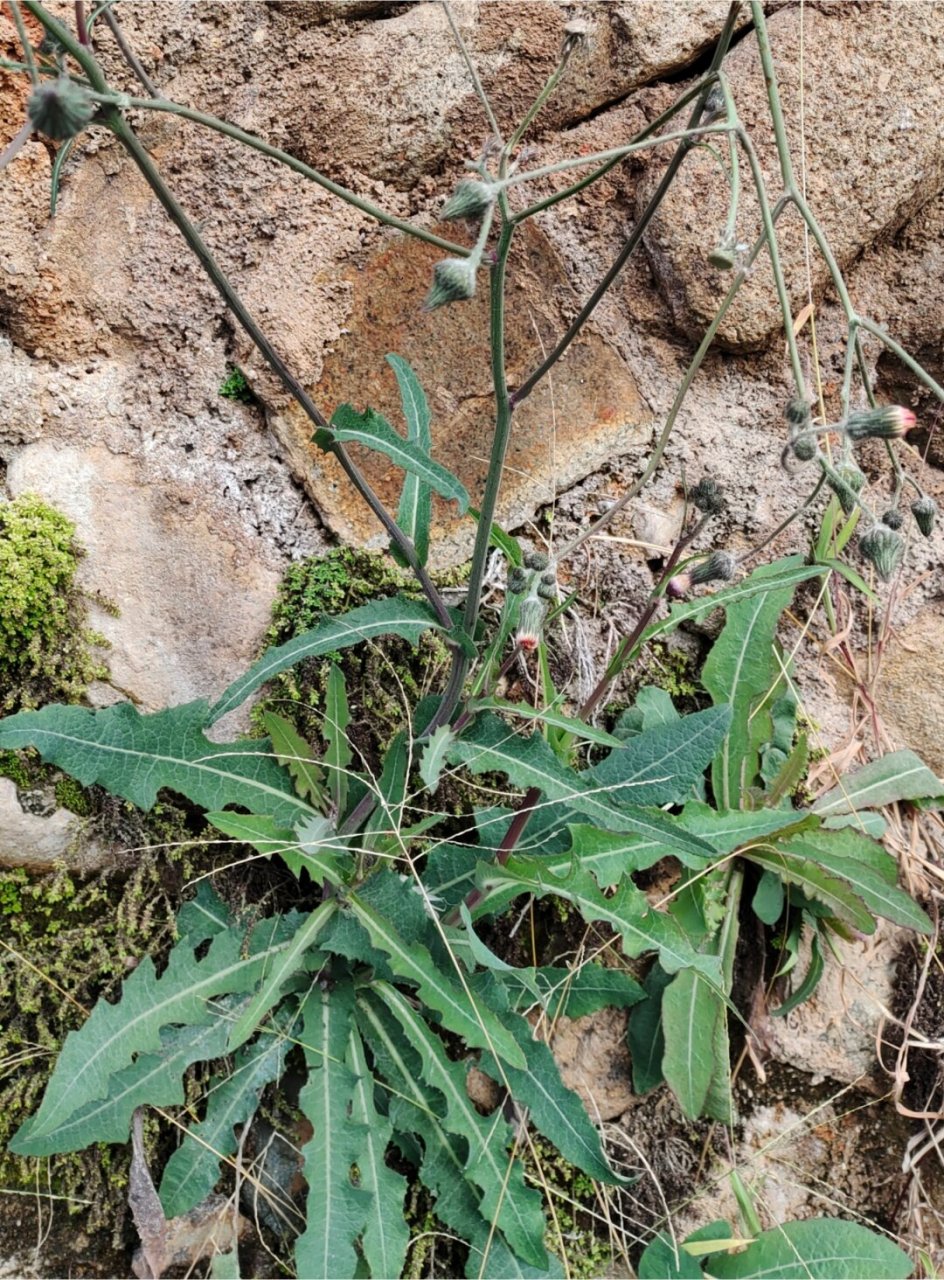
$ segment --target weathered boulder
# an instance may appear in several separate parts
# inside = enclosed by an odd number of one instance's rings
[[[769,17],[769,31],[795,173],[842,269],[848,267],[872,242],[889,237],[944,186],[944,16],[939,6],[873,3],[778,9]],[[725,225],[730,194],[716,158],[703,148],[692,151],[645,237],[649,255],[678,327],[693,337],[702,335],[730,284],[730,274],[713,269],[707,260]],[[753,140],[772,204],[781,190],[779,167],[756,40],[751,34],[731,54],[726,65],[738,111]],[[719,342],[734,350],[751,350],[763,345],[782,324],[769,261],[764,252],[719,329]],[[813,243],[809,242],[809,277],[803,224],[795,210],[786,210],[778,225],[778,242],[794,315],[811,294],[818,301],[829,285],[829,270]],[[742,153],[738,239],[750,245],[761,230],[759,208],[751,187],[750,171]],[[640,195],[640,208],[661,174],[662,164],[651,166]]]

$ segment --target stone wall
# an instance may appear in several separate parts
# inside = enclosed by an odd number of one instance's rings
[[[98,703],[127,696],[147,709],[218,693],[256,652],[284,566],[339,539],[383,546],[372,518],[309,443],[310,427],[265,369],[135,168],[109,134],[92,127],[65,165],[56,218],[48,216],[52,145],[34,136],[0,178],[0,497],[34,491],[70,516],[88,553],[80,569],[96,627],[108,636],[110,679],[91,690]],[[395,381],[383,357],[395,351],[413,363],[431,400],[436,455],[458,472],[477,500],[492,424],[485,298],[428,314],[421,308],[438,251],[385,229],[315,185],[222,137],[169,115],[131,111],[140,138],[271,339],[326,416],[343,400],[398,417]],[[434,228],[441,203],[482,149],[489,131],[442,9],[435,3],[125,3],[119,13],[128,37],[162,93],[258,134],[394,214]],[[842,3],[770,4],[769,24],[795,162],[859,309],[887,327],[940,379],[944,373],[944,4]],[[563,540],[619,496],[640,471],[726,281],[706,263],[726,217],[726,193],[714,158],[697,150],[591,325],[516,419],[500,516],[533,538],[540,512],[556,502],[555,537]],[[684,479],[716,474],[730,498],[721,541],[740,551],[772,530],[811,488],[809,476],[782,469],[783,408],[792,391],[770,271],[761,259],[686,400],[661,470],[636,504],[568,570],[583,611],[593,661],[653,587],[651,560],[678,532]],[[721,0],[581,4],[456,0],[453,13],[503,128],[513,127],[555,64],[565,24],[577,15],[589,23],[589,46],[534,129],[535,165],[619,145],[665,109],[700,69],[728,10]],[[509,286],[508,376],[520,380],[553,344],[617,253],[660,176],[668,153],[653,150],[612,171],[598,187],[541,215],[519,238]],[[913,539],[898,587],[879,587],[885,680],[873,681],[885,742],[914,747],[942,773],[942,539]],[[826,408],[837,410],[845,331],[822,264],[794,212],[786,212],[781,242],[792,308],[809,346],[811,305]],[[822,651],[825,632],[797,641],[798,685],[821,747],[871,746],[875,724],[851,715],[849,686]],[[882,397],[913,405],[920,419],[912,471],[940,501],[944,487],[939,407],[870,339],[864,349]],[[774,196],[779,177],[755,39],[744,17],[729,64],[736,101]],[[438,564],[455,565],[468,555],[472,530],[444,506],[436,508]],[[0,150],[21,126],[26,89],[22,78],[0,72]],[[95,47],[113,83],[136,91],[103,26]],[[817,509],[778,539],[769,554],[806,548]],[[243,369],[254,396],[248,404],[218,394],[232,366]],[[381,497],[395,504],[396,478],[373,458],[364,464]],[[745,192],[737,232],[748,243],[757,235],[757,203]],[[889,487],[884,457],[878,449],[864,455],[877,494]],[[866,616],[850,616],[849,647],[866,652]],[[0,53],[17,49],[8,12],[1,11]]]

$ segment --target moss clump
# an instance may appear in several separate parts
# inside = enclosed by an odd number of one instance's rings
[[[553,1214],[548,1214],[549,1225],[544,1243],[550,1252],[566,1257],[568,1275],[575,1279],[597,1277],[605,1274],[612,1259],[612,1251],[608,1242],[594,1232],[594,1223],[600,1219],[597,1189],[593,1179],[571,1164],[549,1142],[535,1133],[526,1148],[521,1152],[526,1168],[526,1177],[553,1201]]]
[[[237,366],[230,366],[228,371],[218,390],[218,394],[222,397],[246,404],[256,403],[256,397],[249,386],[242,370]]]
[[[271,710],[291,719],[300,733],[313,745],[321,741],[324,690],[331,661],[337,662],[344,673],[352,719],[348,731],[363,760],[373,769],[379,764],[383,751],[396,731],[404,726],[420,698],[437,687],[437,677],[443,674],[449,657],[443,642],[429,633],[414,647],[395,637],[387,637],[336,654],[306,661],[273,680],[268,696],[254,710],[258,725],[264,710]],[[266,645],[277,645],[317,626],[328,617],[336,617],[373,600],[398,594],[411,598],[423,598],[416,581],[399,570],[383,555],[341,547],[321,557],[312,557],[290,567],[283,580],[273,610],[273,622],[266,636]]]
[[[75,527],[65,516],[28,494],[0,505],[0,624],[0,711],[5,713],[51,701],[79,701],[88,683],[106,672],[90,658],[89,647],[106,643],[86,628],[87,610],[74,581],[81,552],[75,541]]]

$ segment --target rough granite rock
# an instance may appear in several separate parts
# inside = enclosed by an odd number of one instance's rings
[[[841,267],[846,268],[874,241],[889,237],[944,185],[944,10],[937,4],[875,3],[781,9],[770,15],[768,26],[795,172]],[[715,158],[702,148],[690,155],[645,237],[649,255],[678,327],[693,337],[702,335],[730,283],[730,274],[712,268],[707,260],[726,223],[729,190]],[[780,189],[779,168],[756,41],[751,34],[732,53],[726,64],[739,114],[754,141],[773,203]],[[733,350],[752,350],[764,344],[781,323],[769,262],[764,254],[719,329],[719,342]],[[794,315],[807,301],[806,251],[801,218],[789,209],[778,223],[778,242]],[[759,209],[751,188],[750,170],[742,153],[738,240],[751,244],[760,231]],[[828,282],[827,266],[811,245],[811,283],[813,298],[820,299]],[[640,192],[640,209],[659,178],[662,165],[652,167]],[[804,73],[801,98],[799,50],[802,44]]]
[[[938,776],[944,778],[944,617],[939,602],[925,610],[912,622],[893,634],[883,653],[881,667],[875,688],[875,700],[884,724],[901,746],[915,750]]]
[[[483,492],[494,412],[488,347],[488,291],[485,279],[473,300],[425,312],[422,306],[440,250],[399,237],[372,255],[361,270],[345,272],[340,283],[352,292],[344,333],[325,356],[322,375],[312,394],[327,413],[346,401],[362,412],[369,405],[405,431],[395,378],[384,357],[391,351],[409,360],[426,392],[432,412],[433,456],[459,476],[472,496]],[[556,371],[515,412],[498,519],[507,527],[517,527],[562,489],[650,436],[650,415],[623,363],[591,328],[570,349]],[[525,227],[512,263],[507,294],[507,370],[510,386],[526,377],[561,331],[574,300],[551,246],[539,231]],[[337,463],[310,444],[313,427],[298,406],[284,399],[269,415],[269,424],[301,475],[330,528],[345,540],[380,547],[387,539],[369,510],[347,482]],[[436,499],[431,560],[438,568],[461,563],[470,553],[475,530],[471,519],[457,520],[456,507]],[[403,475],[382,455],[352,447],[351,451],[389,510],[396,510]],[[253,379],[259,363],[247,354],[245,366]]]
[[[827,960],[823,976],[813,995],[782,1018],[766,1017],[758,1021],[755,1028],[762,1046],[775,1059],[819,1079],[827,1079],[871,1090],[876,1064],[876,1034],[893,1002],[896,963],[903,939],[911,933],[880,919],[875,933],[851,943],[836,943],[843,963]],[[804,973],[809,957],[808,948],[803,948],[798,971]]]
[[[0,778],[0,868],[22,868],[30,874],[50,873],[58,863],[79,874],[86,874],[114,862],[114,850],[102,843],[87,836],[87,823],[75,814],[63,808],[55,808],[49,813],[33,813],[22,807],[15,784],[7,778]]]
[[[25,447],[10,464],[6,480],[12,496],[34,491],[76,523],[77,537],[88,553],[79,566],[79,581],[89,600],[92,623],[112,644],[107,656],[112,689],[150,710],[217,694],[252,661],[278,582],[278,575],[255,558],[250,544],[214,524],[210,515],[187,492],[164,493],[143,487],[133,463],[102,448],[60,447],[45,441]],[[118,607],[118,615],[96,603],[97,598]]]

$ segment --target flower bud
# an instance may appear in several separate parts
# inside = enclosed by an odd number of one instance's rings
[[[470,258],[462,259],[451,258],[438,262],[434,268],[434,281],[424,305],[424,309],[429,311],[454,302],[472,299],[475,293],[477,262]]]
[[[521,603],[519,611],[518,624],[516,635],[516,643],[519,648],[528,651],[536,649],[540,641],[546,609],[546,603],[535,596],[528,596]]]
[[[897,531],[902,527],[903,519],[901,512],[898,508],[891,508],[884,513],[881,518],[883,524],[890,529]]]
[[[792,423],[796,427],[805,427],[810,419],[810,408],[809,401],[798,399],[791,400],[784,411],[787,421]]]
[[[851,514],[857,504],[857,498],[865,482],[865,476],[857,467],[847,464],[840,465],[835,471],[821,460],[827,485],[837,496],[843,511],[847,515]]]
[[[733,576],[737,565],[735,557],[727,551],[719,550],[711,553],[707,559],[689,569],[688,574],[692,585],[698,585],[717,580],[729,581]]]
[[[818,452],[818,446],[814,436],[806,432],[797,436],[791,443],[791,447],[794,457],[801,462],[806,462],[812,460]]]
[[[513,594],[522,594],[526,591],[528,583],[528,574],[523,568],[516,566],[509,575],[507,585],[508,591]]]
[[[547,555],[541,552],[532,551],[527,553],[524,557],[524,564],[529,569],[542,572],[548,569],[549,559]]]
[[[684,571],[672,577],[669,581],[666,587],[666,593],[670,598],[679,599],[686,597],[692,586],[692,574],[688,571]]]
[[[912,411],[902,406],[886,406],[850,414],[843,428],[849,439],[856,441],[868,438],[895,439],[903,437],[907,431],[915,425],[916,419]]]
[[[859,539],[859,549],[863,557],[873,563],[880,577],[885,581],[889,580],[900,563],[904,553],[904,542],[898,533],[882,525],[876,525]]]
[[[694,486],[689,495],[692,504],[701,512],[714,515],[722,512],[726,508],[726,503],[721,486],[712,477],[704,477]]]
[[[495,201],[495,187],[476,179],[464,179],[458,183],[452,195],[444,206],[439,216],[441,220],[457,220],[462,219],[479,220]]]
[[[89,123],[96,111],[96,105],[83,87],[63,76],[55,81],[41,83],[34,89],[27,102],[27,113],[32,124],[37,131],[55,140],[65,140],[78,134]]]
[[[537,588],[537,595],[542,599],[550,601],[557,601],[557,591],[556,580],[549,583],[542,579]]]
[[[719,270],[732,270],[736,262],[736,240],[734,236],[725,234],[713,250],[708,255],[709,264]]]
[[[929,538],[932,533],[937,513],[937,505],[933,499],[927,495],[923,495],[911,504],[911,511],[922,535]]]

